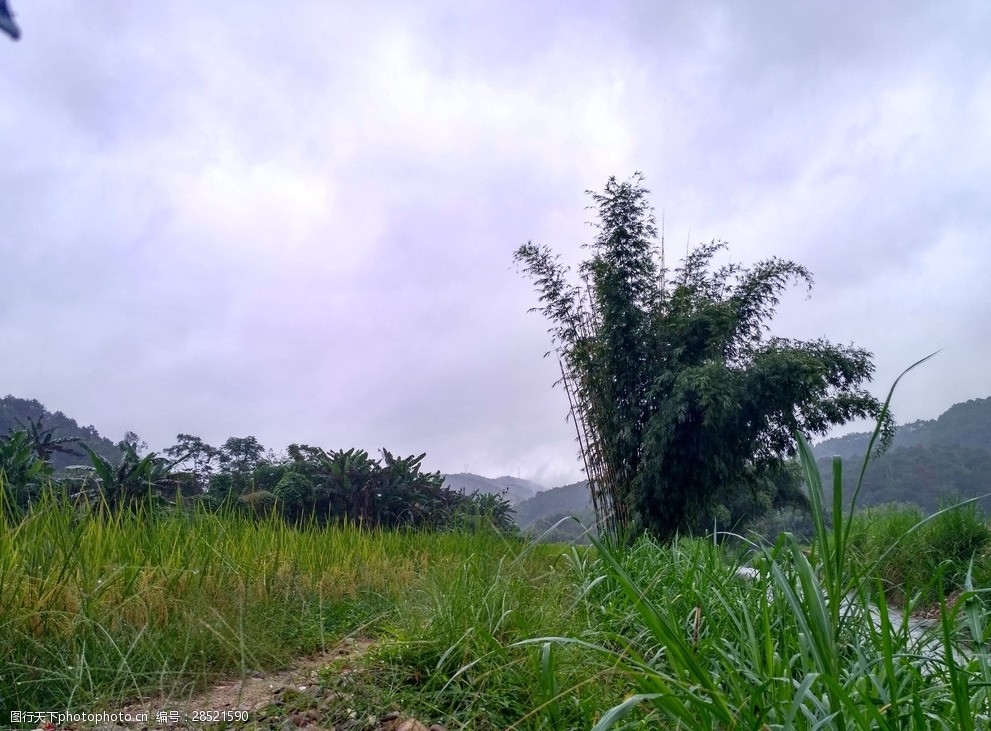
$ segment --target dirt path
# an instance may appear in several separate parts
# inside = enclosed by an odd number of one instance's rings
[[[300,661],[292,667],[276,673],[263,673],[218,684],[206,691],[183,698],[159,696],[140,700],[111,712],[115,715],[96,724],[60,727],[92,731],[200,731],[226,729],[262,729],[324,731],[350,731],[360,729],[379,729],[383,731],[443,731],[441,726],[428,727],[398,713],[384,713],[379,717],[359,717],[349,708],[350,694],[326,688],[321,684],[320,671],[333,664],[340,676],[351,672],[351,661],[359,659],[373,645],[373,641],[348,639],[332,650]]]

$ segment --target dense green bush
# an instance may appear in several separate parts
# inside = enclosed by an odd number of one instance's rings
[[[851,527],[849,548],[851,560],[860,572],[876,573],[881,579],[889,599],[900,603],[915,598],[926,604],[936,604],[940,596],[961,590],[972,559],[975,584],[986,585],[991,577],[991,533],[983,515],[975,505],[969,504],[942,511],[923,523],[925,516],[919,506],[892,504],[867,509],[855,515]]]

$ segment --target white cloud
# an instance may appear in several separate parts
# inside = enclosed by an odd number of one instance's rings
[[[938,371],[921,371],[906,394],[912,417],[934,416],[957,399],[988,394],[982,334],[991,319],[982,281],[991,222],[987,207],[991,75],[985,38],[987,6],[976,1],[908,10],[895,4],[802,8],[783,2],[759,9],[719,1],[662,8],[653,3],[541,5],[295,3],[284,7],[242,2],[133,4],[38,1],[17,7],[25,38],[0,45],[0,278],[0,335],[20,356],[0,366],[7,389],[94,423],[115,438],[130,428],[162,447],[180,430],[216,440],[252,432],[273,448],[295,441],[427,452],[431,467],[528,474],[552,482],[578,478],[573,433],[552,365],[540,357],[550,346],[541,318],[525,313],[537,297],[511,264],[512,251],[527,240],[549,244],[574,264],[591,236],[583,191],[641,169],[665,218],[669,265],[690,241],[727,238],[735,261],[782,255],[809,266],[818,278],[812,301],[787,298],[778,325],[784,334],[857,342],[878,355],[878,391],[909,362],[944,343],[948,354]]]

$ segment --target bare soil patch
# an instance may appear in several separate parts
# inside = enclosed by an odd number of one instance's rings
[[[229,729],[308,729],[312,731],[331,729],[381,728],[396,731],[407,720],[394,713],[377,718],[358,718],[349,709],[346,695],[329,691],[320,684],[319,671],[333,664],[339,674],[351,673],[351,662],[360,659],[374,643],[370,640],[346,639],[334,649],[299,661],[289,668],[274,673],[255,673],[247,677],[220,683],[205,691],[182,698],[161,695],[137,700],[109,713],[117,714],[113,721],[83,728],[94,731],[191,731]],[[403,731],[426,727],[407,724]]]

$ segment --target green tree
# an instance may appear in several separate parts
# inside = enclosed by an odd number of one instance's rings
[[[579,269],[581,284],[570,282],[567,270],[548,248],[526,243],[514,256],[534,282],[541,301],[537,309],[550,320],[597,514],[616,532],[645,528],[661,539],[703,529],[729,491],[744,484],[753,490],[771,489],[784,460],[796,453],[796,432],[816,435],[854,418],[879,418],[882,404],[860,386],[874,373],[870,352],[854,347],[834,345],[824,340],[800,341],[766,336],[782,291],[796,283],[811,287],[811,273],[794,262],[771,257],[748,268],[733,263],[715,269],[713,259],[726,245],[718,241],[700,246],[686,256],[681,268],[670,273],[664,266],[654,218],[640,174],[625,183],[610,177],[603,194],[591,193],[599,217],[597,236],[590,246],[591,256]],[[890,440],[890,414],[885,432]]]
[[[302,520],[307,513],[306,508],[312,506],[313,496],[313,485],[310,479],[304,475],[291,471],[286,471],[272,491],[285,516],[291,520],[298,521]]]
[[[252,436],[245,437],[229,437],[219,449],[219,459],[223,469],[239,476],[247,476],[262,462],[265,450],[256,437]]]
[[[197,491],[205,491],[219,454],[218,450],[205,442],[199,437],[183,433],[176,436],[177,443],[163,451],[173,460],[173,466],[184,466],[190,468]]]

